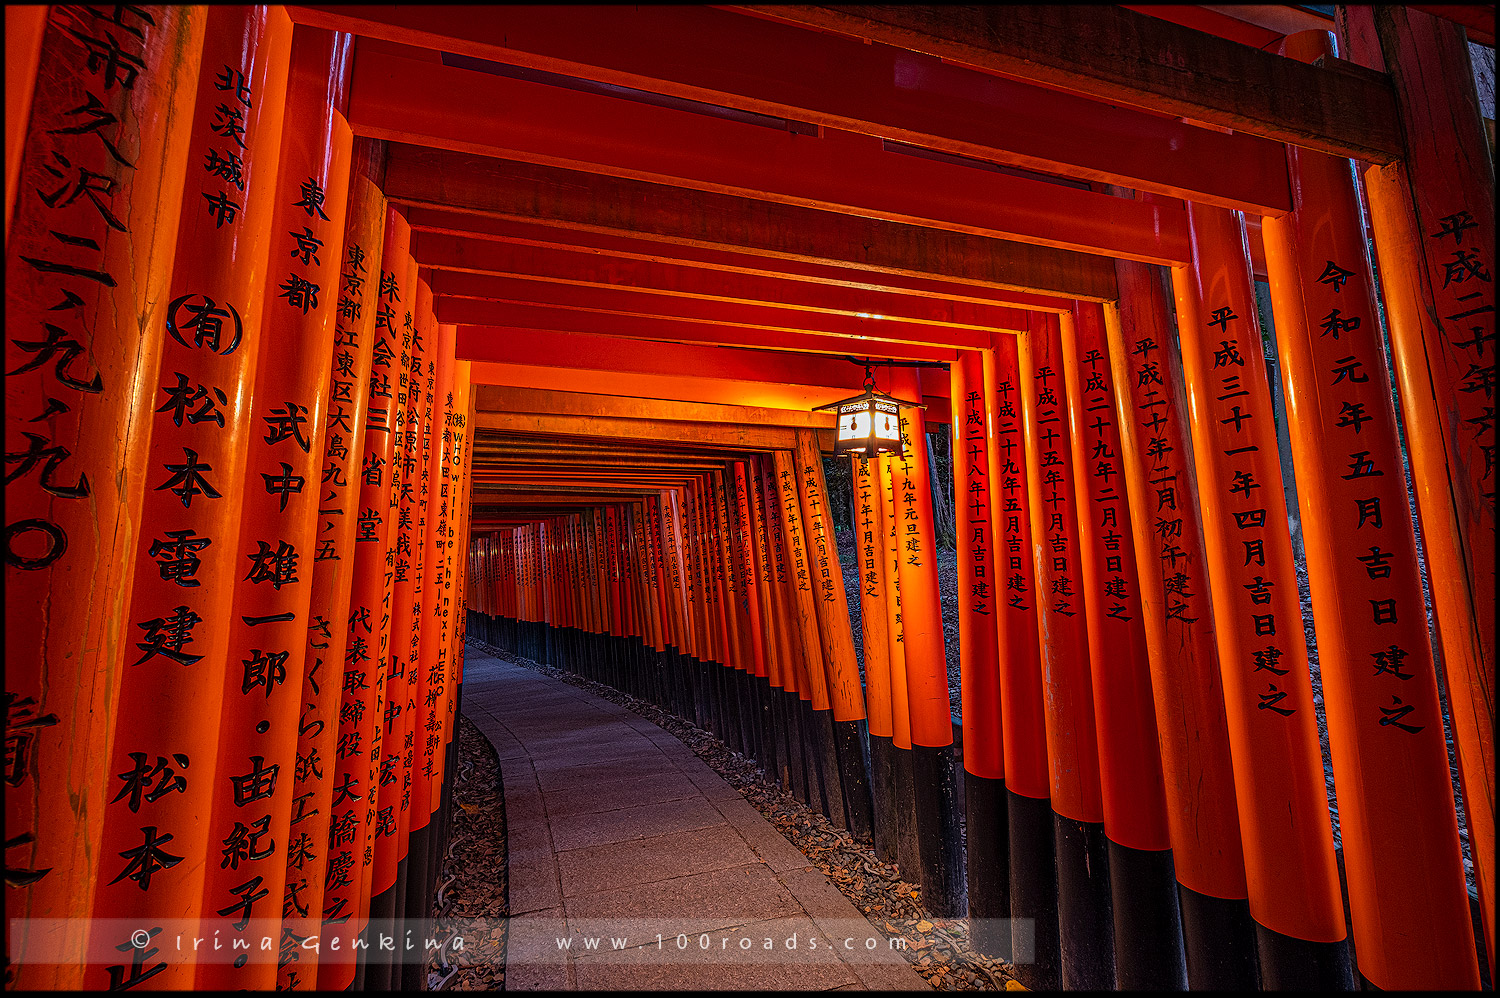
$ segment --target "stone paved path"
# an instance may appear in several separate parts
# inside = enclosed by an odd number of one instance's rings
[[[618,704],[469,647],[465,668],[462,710],[496,748],[504,785],[508,840],[510,920],[506,989],[894,989],[931,990],[881,932],[749,803],[674,736]]]

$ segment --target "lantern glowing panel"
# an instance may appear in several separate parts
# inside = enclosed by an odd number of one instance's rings
[[[873,379],[867,367],[864,391],[861,395],[819,407],[819,409],[835,409],[838,415],[835,455],[847,454],[868,457],[883,453],[904,455],[900,430],[900,411],[902,407],[917,407],[917,403],[906,402],[876,391]]]

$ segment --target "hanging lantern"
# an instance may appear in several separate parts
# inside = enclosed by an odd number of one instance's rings
[[[883,453],[904,455],[900,423],[901,407],[923,407],[918,403],[904,401],[877,391],[869,363],[865,367],[864,392],[858,396],[817,407],[813,411],[833,409],[837,415],[836,455],[849,454],[867,458]]]

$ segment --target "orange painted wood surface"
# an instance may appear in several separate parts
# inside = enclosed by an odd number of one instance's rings
[[[6,7],[7,74],[5,379],[6,407],[5,539],[6,789],[7,954],[18,987],[76,989],[83,986],[81,959],[89,934],[104,814],[119,782],[107,769],[122,683],[141,631],[126,620],[135,588],[139,518],[152,475],[148,460],[167,312],[184,190],[189,174],[191,116],[174,112],[195,99],[206,12],[201,8],[141,7],[123,11],[120,52],[141,64],[114,72],[87,68],[92,17],[63,8]],[[105,132],[78,126],[90,101],[119,125]],[[59,931],[42,932],[39,918],[67,918]]]
[[[252,805],[271,796],[282,773],[244,755],[226,772],[217,769],[226,670],[241,665],[228,659],[233,587],[248,569],[237,553],[250,443],[258,432],[250,417],[264,318],[267,260],[276,242],[272,226],[292,32],[291,22],[279,7],[217,7],[209,10],[200,71],[192,114],[188,180],[183,191],[175,263],[163,319],[167,332],[159,377],[134,417],[151,421],[151,445],[133,563],[135,583],[126,620],[133,639],[118,649],[122,679],[113,746],[103,763],[117,789],[104,808],[103,832],[95,844],[95,917],[213,919],[224,902],[205,908],[205,879],[224,849],[210,818],[218,796]],[[157,988],[187,988],[194,979],[196,959],[157,947],[165,967],[150,979]],[[114,979],[106,966],[93,965],[83,978],[85,987],[106,988]],[[209,165],[214,159],[241,162],[242,193],[231,165],[223,175]],[[100,923],[94,945],[116,947],[129,940],[110,937]],[[237,911],[232,897],[225,911],[235,921],[251,910]],[[134,955],[115,973],[130,972]]]
[[[1230,211],[1190,207],[1196,264],[1172,272],[1196,472],[1243,843],[1250,909],[1257,922],[1290,936],[1318,942],[1337,942],[1346,936],[1329,818],[1281,471],[1271,414],[1271,399],[1240,217]]]
[[[1118,263],[1122,298],[1117,308],[1105,307],[1105,320],[1123,465],[1131,504],[1142,615],[1145,628],[1175,874],[1180,884],[1215,898],[1245,898],[1246,890],[1242,845],[1197,490],[1184,484],[1194,480],[1182,369],[1166,307],[1163,275],[1137,263]]]
[[[1086,616],[1073,461],[1068,442],[1062,335],[1057,317],[1037,315],[1030,331],[1018,342],[1018,371],[1028,466],[1028,485],[1035,568],[1038,641],[1052,806],[1056,813],[1083,823],[1104,821]]]

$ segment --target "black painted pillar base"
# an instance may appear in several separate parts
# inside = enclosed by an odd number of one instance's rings
[[[663,663],[666,703],[663,708],[683,719],[691,719],[691,714],[687,712],[687,702],[684,695],[689,691],[682,672],[682,655],[676,647],[666,643]]]
[[[707,729],[722,741],[725,740],[722,708],[723,700],[721,668],[716,661],[709,659],[702,662],[706,696],[706,704],[708,708]]]
[[[364,975],[362,989],[369,991],[387,991],[392,989],[390,953],[380,949],[380,932],[382,928],[395,924],[397,893],[397,885],[393,886],[371,897],[369,915],[370,924],[366,931],[369,948],[363,951]]]
[[[395,910],[393,914],[393,934],[396,938],[391,952],[385,955],[390,962],[390,989],[394,991],[402,988],[401,942],[406,920],[407,883],[410,877],[410,854],[405,858],[399,859],[397,863],[396,881],[392,889],[395,893]]]
[[[430,902],[433,886],[426,877],[430,861],[431,824],[410,832],[408,848],[406,895],[404,903],[404,921],[413,928],[412,937],[421,936],[421,926],[430,916]],[[402,991],[426,991],[427,972],[425,964],[414,958],[411,952],[406,951],[404,938],[397,941],[396,968],[392,973],[393,986],[398,983]],[[419,950],[423,943],[419,937],[415,944]]]
[[[893,745],[892,752],[895,797],[896,837],[896,863],[904,880],[920,886],[923,873],[918,844],[915,795],[913,780],[912,750]]]
[[[783,691],[783,718],[787,727],[786,740],[789,764],[790,789],[794,796],[805,805],[811,807],[812,796],[810,792],[805,755],[805,741],[802,729],[803,709],[799,695],[792,691]]]
[[[765,728],[762,707],[761,679],[748,669],[741,673],[744,691],[747,716],[747,728],[750,733],[750,756],[758,769],[764,769],[768,751],[764,736]]]
[[[814,730],[818,751],[816,755],[825,804],[824,814],[834,826],[841,829],[848,827],[832,709],[814,710]]]
[[[1061,980],[1057,888],[1053,815],[1049,799],[1027,797],[1007,790],[1007,812],[1009,821],[1011,910],[1013,963],[1020,981],[1032,991],[1059,990]]]
[[[453,770],[445,768],[445,777],[441,785],[440,796],[435,809],[429,817],[429,827],[433,830],[429,850],[428,871],[429,893],[427,904],[429,917],[434,917],[436,909],[435,892],[441,881],[441,874],[448,842],[449,800],[450,774]],[[451,760],[451,754],[445,746],[444,754]]]
[[[704,700],[706,712],[704,729],[722,739],[720,717],[721,692],[719,682],[719,669],[717,663],[710,659],[700,661],[705,696]]]
[[[774,691],[768,676],[755,678],[755,684],[760,721],[761,738],[764,756],[760,761],[762,769],[768,781],[774,783],[778,780],[780,765],[780,752],[773,695]]]
[[[700,728],[707,732],[713,732],[713,707],[712,702],[713,692],[710,679],[709,665],[705,660],[693,657],[691,663],[694,673],[694,688],[696,705],[699,712],[697,723]]]
[[[706,730],[706,707],[704,699],[705,690],[701,678],[701,663],[691,655],[684,654],[681,659],[685,678],[690,677],[688,690],[690,701],[691,713],[686,715],[698,728]]]
[[[745,700],[742,670],[726,664],[725,672],[730,713],[730,725],[733,735],[732,748],[745,758],[752,757],[750,737],[746,724],[748,713]]]
[[[769,686],[767,703],[769,731],[774,758],[767,772],[768,778],[779,788],[790,792],[790,776],[789,755],[787,745],[787,724],[784,707],[785,692],[782,688]]]
[[[1114,987],[1113,929],[1108,861],[1109,852],[1102,822],[1081,822],[1054,812],[1054,844],[1056,865],[1062,990],[1108,990]]]
[[[1256,938],[1262,986],[1265,990],[1326,991],[1348,991],[1354,989],[1354,980],[1347,939],[1331,943],[1303,940],[1278,932],[1256,923]]]
[[[836,749],[846,825],[855,840],[870,841],[873,833],[873,808],[868,771],[859,720],[840,721],[833,720],[832,733]]]
[[[954,750],[952,746],[932,747],[914,744],[911,753],[918,850],[922,873],[921,894],[924,908],[931,914],[941,917],[960,917],[965,913],[963,894],[964,890],[963,853],[960,836]]]
[[[362,944],[356,947],[355,973],[351,983],[345,990],[354,991],[364,991],[366,987],[366,957],[369,931],[367,927],[354,938]]]
[[[726,664],[719,664],[719,676],[723,691],[722,707],[725,732],[720,736],[733,751],[740,751],[740,739],[739,722],[740,714],[733,667]]]
[[[893,739],[890,737],[871,734],[869,739],[874,853],[880,861],[890,863],[896,863],[897,806]]]
[[[753,761],[758,760],[760,752],[756,737],[758,712],[753,699],[753,690],[751,684],[752,674],[746,669],[734,669],[734,678],[740,733],[740,751],[745,758]]]
[[[800,700],[804,761],[807,777],[809,807],[828,816],[829,810],[820,735],[821,719],[809,700]]]
[[[697,724],[698,712],[698,686],[695,660],[687,653],[678,651],[676,660],[678,679],[680,684],[679,699],[681,707],[679,714]]]
[[[1177,889],[1183,926],[1188,982],[1190,990],[1216,990],[1225,991],[1258,990],[1260,986],[1255,940],[1255,925],[1250,915],[1247,899],[1225,899],[1202,894],[1179,883]]]
[[[1010,841],[1005,780],[987,778],[964,772],[968,914],[970,921],[970,945],[977,951],[1009,962],[1012,954],[1010,880]]]
[[[719,663],[715,663],[716,689],[718,697],[719,737],[732,751],[738,748],[738,711],[731,678],[732,667]]]
[[[1113,917],[1116,988],[1123,990],[1186,990],[1188,982],[1172,850],[1142,850],[1108,842],[1110,881]]]

